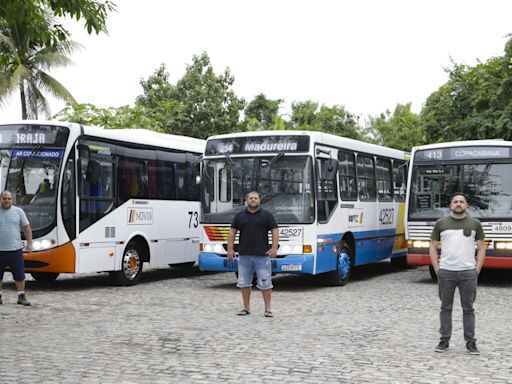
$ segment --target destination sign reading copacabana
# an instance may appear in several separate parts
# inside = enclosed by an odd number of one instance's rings
[[[308,152],[309,148],[309,136],[258,136],[256,137],[238,137],[218,139],[212,139],[208,140],[205,151],[205,155],[243,154],[258,153],[302,152]]]
[[[506,147],[472,147],[443,148],[427,150],[420,150],[415,153],[415,161],[431,161],[444,160],[448,161],[459,160],[477,160],[508,159],[511,157],[510,148]]]

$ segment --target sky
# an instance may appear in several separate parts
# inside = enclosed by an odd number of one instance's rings
[[[85,47],[71,56],[74,66],[52,71],[52,75],[65,85],[79,103],[90,103],[103,108],[131,105],[142,92],[139,81],[148,77],[164,62],[170,75],[170,81],[174,84],[183,76],[194,55],[207,51],[216,74],[221,74],[227,66],[235,79],[233,86],[234,92],[248,102],[261,93],[272,99],[285,99],[280,112],[286,118],[292,102],[310,100],[329,106],[342,105],[350,112],[361,116],[376,115],[395,108],[396,104],[412,102],[412,110],[418,114],[427,97],[449,79],[445,69],[452,66],[451,61],[472,65],[503,53],[508,34],[512,33],[512,2],[507,0],[475,1],[471,0],[179,0],[113,0],[117,7],[117,12],[110,14],[107,22],[108,34],[88,35],[83,28],[83,22],[66,20],[65,24],[72,34],[72,38]],[[21,109],[17,94],[0,107],[0,121],[19,119]],[[59,112],[65,104],[49,97],[52,115]]]

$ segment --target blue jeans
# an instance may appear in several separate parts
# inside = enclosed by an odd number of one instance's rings
[[[271,277],[272,277],[272,268],[271,261],[269,256],[262,256],[240,255],[238,262],[238,276],[237,287],[241,288],[252,287],[253,274],[256,273],[257,281],[256,287],[261,290],[265,290],[273,288]]]
[[[452,313],[455,288],[459,288],[460,299],[463,312],[463,320],[464,338],[466,342],[475,341],[475,315],[473,305],[476,298],[476,292],[478,276],[476,269],[457,271],[453,271],[442,269],[437,273],[438,280],[439,296],[441,301],[440,322],[440,331],[441,339],[449,342],[452,331]]]

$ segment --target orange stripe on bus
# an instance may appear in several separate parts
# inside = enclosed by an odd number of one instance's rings
[[[29,253],[24,253],[24,259],[27,261],[37,261],[48,265],[40,268],[26,268],[26,272],[49,272],[70,273],[74,273],[75,271],[76,252],[71,242],[64,244],[64,245],[47,250]]]

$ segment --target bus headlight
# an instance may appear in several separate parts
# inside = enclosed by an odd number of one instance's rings
[[[54,240],[42,239],[44,240],[40,240],[34,241],[32,245],[33,249],[33,250],[38,251],[51,248],[51,247],[55,245],[55,240]]]
[[[290,245],[284,245],[281,250],[282,250],[282,253],[287,254],[289,254],[291,252],[292,248]]]
[[[211,244],[204,244],[204,251],[207,252],[212,252],[213,248]]]
[[[213,251],[216,253],[223,253],[224,249],[222,245],[223,244],[215,244],[213,247]]]
[[[506,250],[512,250],[512,242],[496,242],[495,245],[495,249]]]
[[[302,253],[303,249],[303,246],[299,245],[295,245],[293,248],[293,252],[294,254],[298,254]]]
[[[430,242],[428,241],[419,240],[415,240],[413,241],[412,242],[412,247],[415,248],[429,248],[430,246]]]

